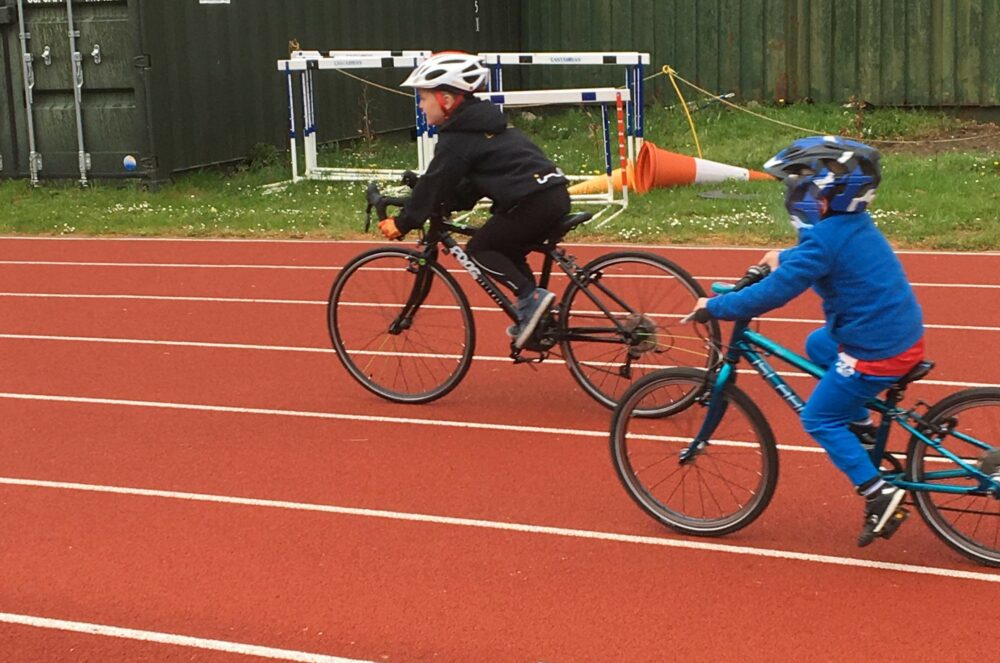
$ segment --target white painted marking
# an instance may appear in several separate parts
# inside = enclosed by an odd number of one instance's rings
[[[0,622],[46,629],[50,629],[169,645],[230,653],[279,660],[307,663],[374,663],[367,661],[249,644],[120,627],[0,612]]]
[[[99,267],[151,268],[172,269],[240,269],[326,271],[331,272],[342,270],[343,265],[291,265],[269,264],[211,263],[173,263],[127,262],[60,261],[0,260],[0,265],[23,266]],[[971,289],[1000,289],[1000,284],[917,282],[911,282],[912,287]],[[742,275],[711,276],[707,275],[692,275],[695,279],[703,282],[722,281],[737,281]],[[674,277],[659,275],[617,275],[616,278],[650,278],[665,279]],[[466,270],[448,267],[447,272],[453,275],[465,274]],[[557,270],[550,275],[555,278],[566,278],[566,274]],[[391,268],[367,268],[367,271],[391,271]],[[540,276],[540,272],[535,272],[535,276]]]
[[[260,304],[327,306],[328,302],[323,300],[270,299],[252,298],[150,295],[118,294],[37,293],[15,292],[0,292],[0,298],[79,299],[198,302],[221,303]],[[1000,326],[981,326],[934,324],[927,323],[924,328],[935,329],[995,332],[1000,332]],[[763,316],[757,319],[762,322],[777,322],[798,324],[823,325],[823,320]],[[482,313],[504,313],[497,306],[470,306],[472,311]],[[681,318],[681,314],[649,314],[670,318]],[[378,306],[374,304],[356,303],[352,306]],[[439,308],[451,308],[443,306]]]
[[[794,551],[743,546],[585,530],[414,513],[308,503],[172,491],[0,477],[0,484],[50,489],[69,490],[194,501],[198,502],[327,513],[341,515],[526,533],[592,540],[724,553],[858,568],[887,570],[905,573],[995,583],[1000,583],[1000,573],[996,574],[806,553]]]
[[[388,246],[388,242],[372,240],[311,239],[253,238],[157,237],[105,237],[0,235],[0,240],[70,242],[130,242],[147,243],[152,242],[206,244],[268,244],[323,245],[332,246],[341,245]],[[748,246],[651,244],[566,242],[560,245],[564,247],[603,248],[620,250],[633,249],[668,250],[672,251],[751,252],[763,253],[771,247]],[[895,250],[896,255],[931,255],[1000,257],[1000,252],[993,251],[981,252],[939,251],[927,250]]]
[[[214,263],[158,263],[136,262],[86,262],[64,261],[32,261],[0,260],[0,265],[41,266],[82,267],[116,267],[139,268],[155,268],[178,269],[182,268],[203,269],[259,269],[282,270],[309,270],[332,271],[339,270],[342,266],[279,265],[273,264],[236,264]]]
[[[23,298],[87,299],[130,300],[173,301],[228,303],[271,304],[327,305],[326,301],[300,300],[211,297],[186,296],[135,295],[131,294],[86,294],[64,293],[34,293],[0,292],[0,297]]]
[[[321,348],[302,346],[281,346],[273,345],[143,339],[71,336],[20,334],[0,334],[0,339],[17,340],[34,340],[43,341],[165,346],[222,349],[330,354],[337,354],[332,348]],[[402,356],[416,358],[441,359],[459,359],[458,355],[427,353],[398,353],[367,351],[359,351],[355,354],[378,356]],[[1000,387],[1000,383],[991,383],[922,379],[919,384],[954,387]],[[511,364],[510,356],[493,356],[476,354],[473,360]],[[777,371],[778,375],[785,378],[812,378],[808,374],[794,371]],[[565,366],[565,360],[550,356],[541,366]],[[632,364],[640,368],[666,368],[660,365]],[[757,375],[756,371],[749,369],[739,369],[738,373],[748,375]],[[613,366],[611,363],[585,362],[591,366],[598,365]]]

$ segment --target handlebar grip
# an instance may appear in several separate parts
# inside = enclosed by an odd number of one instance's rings
[[[702,308],[694,311],[680,320],[680,324],[686,324],[691,322],[704,323],[708,323],[712,318],[712,317],[707,308]]]
[[[743,289],[760,281],[771,273],[771,269],[769,265],[765,264],[761,264],[751,266],[743,277],[736,282],[730,292],[735,292]]]

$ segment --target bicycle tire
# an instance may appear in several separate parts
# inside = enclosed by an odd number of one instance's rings
[[[331,287],[327,312],[328,330],[337,356],[351,375],[365,388],[381,397],[394,402],[417,404],[433,401],[449,393],[462,381],[472,361],[475,343],[475,327],[469,302],[455,279],[438,263],[426,260],[423,253],[407,248],[377,248],[359,255],[344,266]],[[420,278],[426,278],[424,295],[405,329],[394,329],[393,324],[399,324]]]
[[[620,481],[632,499],[654,519],[680,533],[701,536],[721,536],[745,528],[761,515],[772,498],[778,479],[778,453],[773,433],[763,414],[744,391],[729,383],[722,392],[728,406],[711,440],[687,463],[681,463],[679,453],[688,448],[704,419],[707,404],[706,371],[692,368],[669,368],[644,376],[628,390],[613,415],[610,442],[612,460]],[[635,409],[650,398],[657,403],[649,407],[663,410],[666,415],[656,418],[633,416]]]
[[[608,408],[614,408],[624,392],[639,378],[656,370],[673,366],[709,368],[716,363],[721,340],[719,326],[715,319],[706,324],[680,324],[680,319],[692,311],[698,299],[705,296],[703,288],[687,271],[666,258],[643,252],[615,252],[598,257],[583,267],[586,280],[600,284],[588,286],[587,291],[599,298],[624,326],[633,333],[631,340],[622,335],[611,321],[574,281],[568,286],[561,301],[559,320],[562,352],[571,374],[586,393]],[[593,330],[588,340],[573,337],[574,330]],[[625,311],[606,291],[612,293],[627,305]]]
[[[934,533],[954,550],[987,566],[1000,567],[1000,492],[995,490],[969,495],[961,495],[930,491],[913,491],[915,504],[923,519]],[[995,453],[1000,443],[1000,389],[991,387],[962,390],[946,397],[930,408],[923,418],[932,424],[940,424],[954,417],[957,421],[956,430],[991,445]],[[907,450],[907,478],[912,481],[927,481],[927,472],[948,466],[943,463],[953,463],[916,436],[911,436]],[[949,433],[945,437],[945,448],[961,458],[980,462],[986,451]],[[941,481],[950,485],[977,486],[979,481],[971,477],[964,479],[952,477]]]

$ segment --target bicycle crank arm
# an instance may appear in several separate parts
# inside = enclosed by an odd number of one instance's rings
[[[679,462],[683,465],[694,461],[694,460],[708,445],[708,441],[695,438],[691,444],[680,453]]]

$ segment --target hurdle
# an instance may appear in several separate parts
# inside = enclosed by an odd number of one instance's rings
[[[571,196],[574,201],[584,203],[590,202],[622,205],[612,218],[628,206],[627,163],[634,163],[644,139],[644,69],[650,62],[650,54],[638,52],[482,52],[478,53],[490,71],[489,90],[495,94],[512,94],[503,88],[503,71],[506,66],[624,66],[624,89],[616,90],[622,94],[619,100],[608,96],[607,88],[598,88],[590,91],[600,95],[604,133],[604,156],[609,185],[607,194],[578,194]],[[622,197],[616,200],[611,180],[612,164],[612,143],[610,139],[609,105],[615,102],[619,124],[619,139],[624,138],[624,149],[619,151],[623,176]],[[593,175],[584,174],[566,175],[571,180],[589,180]],[[583,98],[575,103],[594,103],[593,98]],[[624,113],[626,123],[623,128],[621,118]]]
[[[627,163],[633,163],[643,142],[643,67],[651,61],[648,53],[628,52],[549,52],[545,53],[478,53],[489,69],[488,91],[476,95],[500,106],[530,106],[564,104],[597,104],[601,106],[604,141],[605,171],[608,176],[608,190],[604,193],[577,194],[572,197],[575,202],[620,205],[622,211],[628,204]],[[314,72],[322,70],[355,69],[414,68],[432,54],[427,50],[405,51],[330,51],[300,50],[277,62],[277,68],[287,76],[289,139],[293,182],[305,180],[359,181],[396,178],[406,171],[394,169],[320,167],[317,162],[316,102]],[[625,84],[623,88],[600,88],[509,91],[503,89],[503,67],[514,65],[616,65],[625,67]],[[433,156],[438,135],[419,108],[419,96],[415,91],[414,101],[417,142],[417,173],[424,173]],[[616,104],[621,165],[624,179],[621,198],[616,198],[611,178],[613,149],[610,131],[610,104]],[[295,88],[293,77],[301,76],[303,109],[301,133],[305,165],[302,174],[298,169],[297,132],[294,105]],[[566,176],[570,181],[590,179],[593,174],[571,174]]]
[[[287,83],[290,157],[293,183],[306,179],[336,181],[364,181],[372,178],[387,179],[401,177],[403,169],[376,169],[320,167],[317,158],[317,137],[316,104],[314,72],[325,70],[371,69],[398,68],[412,70],[432,53],[425,50],[403,51],[333,51],[302,50],[292,52],[288,58],[277,60],[277,69],[286,75]],[[419,97],[414,91],[414,111],[417,130],[417,171],[423,173],[433,154],[433,140],[429,126],[419,106]],[[302,129],[301,134],[305,167],[300,175],[298,165],[298,134],[295,117],[295,86],[293,78],[297,76],[301,79],[302,109]]]
[[[628,157],[633,163],[642,144],[644,135],[644,88],[643,77],[644,67],[650,64],[650,54],[638,52],[540,52],[536,53],[506,52],[483,52],[478,54],[490,69],[489,88],[491,92],[503,92],[503,66],[579,66],[583,65],[614,66],[623,66],[625,70],[625,88],[628,92],[629,99],[625,104],[625,112],[627,120],[626,134]]]

